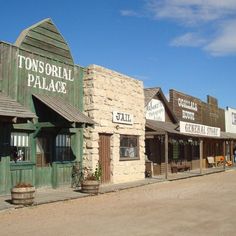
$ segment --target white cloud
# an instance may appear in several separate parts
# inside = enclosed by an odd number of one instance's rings
[[[236,20],[232,20],[234,21],[225,22],[222,24],[218,34],[209,44],[204,47],[204,49],[210,53],[211,55],[218,56],[223,56],[232,54],[236,54]]]
[[[133,10],[121,10],[120,13],[122,16],[136,16],[137,17],[141,15],[137,12]]]
[[[170,45],[173,46],[179,47],[180,46],[197,47],[204,45],[206,43],[206,39],[205,39],[197,34],[195,33],[190,33],[190,32],[176,38],[171,41]]]
[[[131,10],[122,10],[120,14],[124,16],[147,17],[157,20],[170,20],[184,27],[188,33],[179,36],[171,40],[170,46],[181,47],[179,46],[199,47],[214,56],[223,56],[232,54],[236,54],[236,0],[145,0],[145,4],[143,8],[143,12]],[[201,31],[201,34],[197,33]]]
[[[236,8],[236,0],[147,0],[147,6],[146,4],[147,9],[152,15],[156,19],[171,19],[188,25],[192,25],[197,24],[203,22],[207,22],[223,18],[235,14]]]

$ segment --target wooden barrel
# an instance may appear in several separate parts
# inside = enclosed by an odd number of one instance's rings
[[[81,187],[82,187],[81,190],[83,193],[92,194],[98,194],[99,190],[99,185],[100,185],[99,181],[93,180],[85,180],[87,181],[83,181]]]
[[[18,205],[32,205],[34,201],[34,199],[35,187],[19,187],[21,188],[13,187],[11,191],[12,203]]]

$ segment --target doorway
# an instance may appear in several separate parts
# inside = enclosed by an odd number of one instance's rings
[[[111,169],[110,165],[111,161],[111,148],[110,144],[111,136],[110,134],[99,134],[99,162],[101,166],[102,171],[101,182],[102,183],[109,183],[111,179]]]

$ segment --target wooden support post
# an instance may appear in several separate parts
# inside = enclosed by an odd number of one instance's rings
[[[223,164],[223,168],[225,171],[226,165],[226,142],[227,141],[223,140],[223,155],[224,159]]]
[[[233,166],[235,162],[234,159],[234,149],[233,142],[231,139],[230,144],[230,161],[231,159]]]
[[[168,133],[165,133],[165,179],[168,179]]]
[[[203,172],[202,164],[204,163],[202,163],[203,159],[203,141],[201,138],[199,147],[200,159],[200,164],[199,162],[200,166],[200,174],[204,173]]]

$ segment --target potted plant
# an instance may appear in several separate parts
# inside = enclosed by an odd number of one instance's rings
[[[83,168],[85,169],[84,178],[81,184],[81,190],[83,193],[94,194],[98,194],[99,190],[100,183],[100,179],[102,174],[100,163],[99,162],[94,172],[88,171],[88,169],[87,168]]]
[[[35,187],[30,184],[26,183],[17,183],[11,190],[11,199],[13,204],[20,205],[32,205],[34,202]]]

